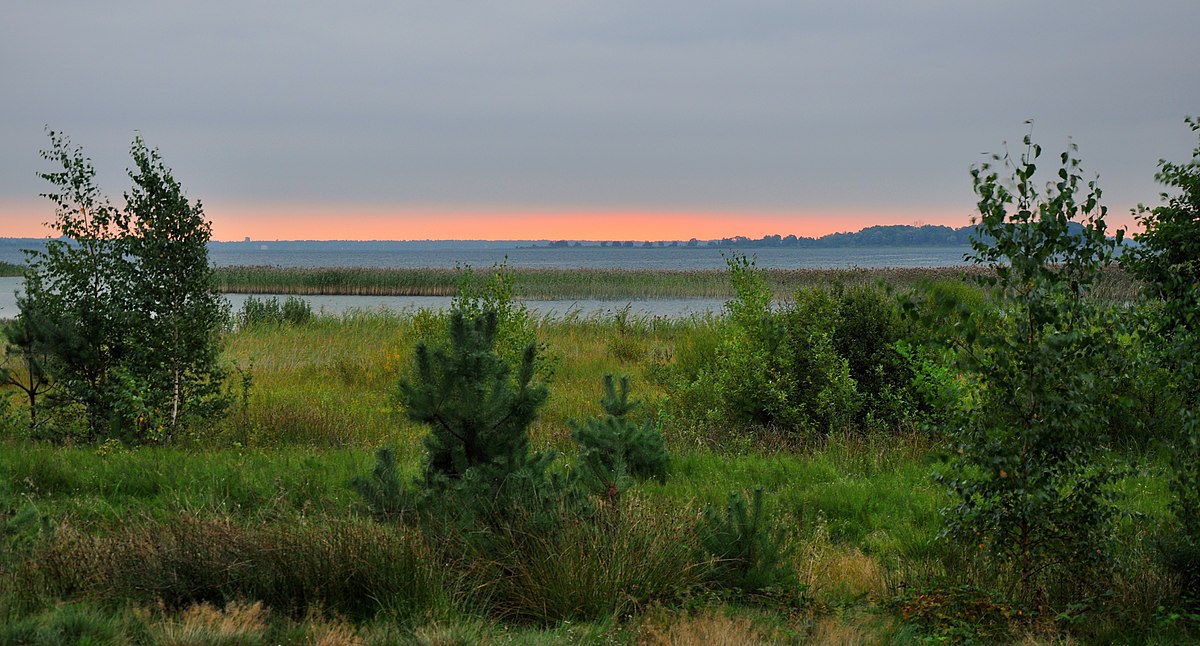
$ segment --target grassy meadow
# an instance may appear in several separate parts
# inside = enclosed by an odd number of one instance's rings
[[[864,644],[917,643],[1177,643],[1194,638],[1196,619],[1180,609],[1177,584],[1155,559],[1155,529],[1168,522],[1167,462],[1152,442],[1112,448],[1124,465],[1109,592],[1082,608],[1029,620],[1016,608],[985,597],[995,573],[940,538],[948,494],[930,475],[939,468],[942,442],[936,425],[920,419],[807,433],[720,423],[716,418],[682,414],[672,383],[687,358],[720,342],[721,317],[674,320],[623,315],[533,320],[550,397],[529,432],[534,449],[558,451],[557,469],[570,469],[576,457],[571,424],[598,415],[603,374],[627,374],[642,405],[632,414],[660,429],[672,459],[668,478],[634,483],[623,496],[620,520],[603,525],[578,521],[555,536],[518,536],[500,557],[453,536],[435,536],[370,518],[348,482],[371,471],[377,447],[394,447],[402,473],[415,478],[421,473],[425,430],[406,420],[396,401],[397,380],[410,370],[416,341],[434,336],[445,321],[435,313],[354,312],[316,316],[302,325],[264,324],[226,331],[222,350],[234,402],[228,417],[165,446],[57,446],[28,438],[18,397],[11,397],[0,452],[0,643],[310,644],[773,643]],[[703,573],[711,564],[695,537],[708,505],[720,510],[732,492],[747,494],[758,486],[764,490],[765,509],[793,577],[788,585],[750,593],[707,586]],[[527,298],[647,298],[730,295],[726,272],[512,271],[515,294]],[[221,290],[258,293],[454,294],[456,273],[436,270],[296,270],[229,268],[217,270]],[[775,294],[790,294],[799,286],[889,278],[897,291],[931,278],[931,270],[766,271]],[[1136,299],[1136,285],[1115,274],[1100,295],[1117,300]],[[951,282],[963,271],[939,271]]]

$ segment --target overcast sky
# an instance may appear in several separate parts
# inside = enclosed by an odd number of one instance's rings
[[[38,199],[46,126],[63,131],[97,163],[102,187],[117,200],[126,188],[127,148],[136,131],[159,150],[191,197],[202,199],[220,237],[260,237],[412,237],[384,226],[393,212],[415,221],[433,212],[442,225],[540,213],[545,223],[589,213],[708,214],[731,234],[754,234],[755,217],[771,216],[770,228],[785,234],[857,228],[858,221],[967,223],[973,205],[968,168],[989,151],[1020,142],[1032,117],[1034,138],[1053,156],[1073,138],[1088,174],[1098,174],[1114,219],[1126,222],[1131,205],[1158,200],[1153,176],[1158,159],[1187,160],[1196,141],[1182,119],[1200,112],[1200,3],[1195,0],[869,1],[860,2],[655,0],[366,1],[178,2],[127,0],[8,0],[0,24],[0,235],[26,235],[53,212]],[[327,235],[302,234],[277,218],[291,210],[334,226]],[[343,235],[358,212],[387,236]]]

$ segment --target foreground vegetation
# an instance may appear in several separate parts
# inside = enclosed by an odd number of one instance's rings
[[[1182,599],[1178,579],[1160,563],[1156,541],[1174,523],[1166,506],[1170,464],[1151,439],[1125,438],[1111,449],[1128,468],[1116,487],[1121,511],[1111,553],[1110,590],[1087,607],[1059,607],[1048,613],[1006,602],[989,570],[940,536],[948,491],[932,480],[942,437],[915,417],[879,423],[862,418],[821,433],[731,421],[722,414],[688,415],[679,398],[700,396],[681,387],[689,364],[721,344],[722,321],[613,318],[535,321],[534,329],[553,370],[547,404],[529,429],[533,449],[562,451],[560,469],[576,463],[571,421],[595,418],[602,373],[626,373],[644,405],[629,414],[660,428],[672,457],[668,478],[632,483],[624,494],[618,526],[575,521],[555,543],[512,539],[508,558],[402,525],[377,523],[347,483],[372,469],[374,448],[392,446],[403,479],[417,478],[424,466],[423,429],[398,412],[394,384],[408,371],[414,345],[440,323],[440,316],[422,312],[410,315],[367,313],[315,317],[300,325],[270,323],[245,327],[226,336],[224,359],[240,369],[239,398],[231,418],[178,439],[174,447],[53,446],[28,442],[17,410],[10,412],[0,471],[4,534],[0,642],[55,643],[86,635],[96,641],[173,643],[446,642],[594,642],[705,643],[711,640],[851,642],[1034,638],[1174,643],[1187,638],[1195,619]],[[721,510],[732,492],[749,492],[761,486],[764,511],[792,577],[786,585],[749,592],[711,586],[705,574],[711,566],[696,531],[710,506]]]

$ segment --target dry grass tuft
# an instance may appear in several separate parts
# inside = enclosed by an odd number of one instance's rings
[[[875,620],[863,617],[852,617],[852,618],[829,616],[818,620],[803,643],[818,646],[865,646],[882,645],[892,643],[890,631],[880,630],[879,626],[869,625]]]
[[[823,526],[819,526],[812,539],[797,550],[798,557],[797,570],[801,582],[818,601],[835,603],[864,597],[877,600],[888,596],[887,572],[875,558],[863,553],[859,548],[836,545],[831,542]]]
[[[487,644],[492,642],[483,633],[480,626],[471,623],[465,624],[444,623],[435,621],[420,627],[414,632],[414,641],[421,646],[469,646]]]
[[[779,643],[780,639],[779,635],[765,633],[746,617],[731,616],[719,611],[708,611],[699,614],[676,618],[666,626],[652,625],[644,626],[637,643],[649,646],[747,646]]]
[[[267,629],[267,611],[259,601],[251,604],[231,602],[222,611],[207,603],[196,604],[186,608],[177,620],[168,620],[149,626],[154,643],[166,645],[213,645],[249,645],[262,643]]]

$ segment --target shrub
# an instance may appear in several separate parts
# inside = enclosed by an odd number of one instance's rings
[[[825,435],[831,431],[848,428],[859,407],[858,388],[852,376],[849,361],[838,350],[836,336],[841,325],[840,302],[834,293],[820,288],[808,288],[796,291],[794,302],[783,316],[784,340],[780,353],[786,363],[785,379],[788,385],[788,409],[794,425]]]
[[[862,284],[838,289],[835,293],[838,301],[838,322],[833,334],[834,348],[845,360],[858,397],[857,412],[860,424],[871,426],[880,424],[894,429],[909,421],[917,412],[918,401],[912,385],[915,375],[912,362],[898,351],[897,343],[911,336],[908,323],[902,316],[896,299],[884,287]]]
[[[1177,191],[1173,194],[1161,193],[1162,204],[1150,210],[1140,206],[1136,216],[1145,230],[1134,238],[1141,245],[1130,252],[1122,262],[1138,277],[1145,281],[1150,292],[1161,299],[1162,341],[1160,347],[1166,362],[1178,377],[1172,389],[1182,399],[1180,431],[1172,443],[1174,472],[1172,509],[1179,522],[1182,535],[1167,542],[1177,545],[1174,552],[1200,554],[1200,405],[1200,290],[1200,146],[1196,146],[1191,160],[1181,164],[1160,160],[1156,181]],[[1200,135],[1200,118],[1192,117],[1186,120],[1192,131]],[[1193,576],[1191,593],[1200,600],[1200,582]]]
[[[656,367],[653,372],[660,382],[666,381],[672,414],[733,425],[776,428],[793,437],[858,427],[893,428],[909,422],[918,411],[918,397],[913,388],[914,370],[910,357],[900,353],[895,345],[909,334],[896,301],[884,289],[868,285],[831,288],[812,287],[796,290],[792,304],[774,308],[767,276],[743,255],[726,258],[735,297],[726,303],[726,317],[710,326],[714,336],[702,335],[699,341],[682,342],[677,348],[673,371]]]
[[[680,351],[678,380],[671,389],[676,409],[691,408],[690,415],[700,415],[718,423],[776,428],[792,434],[815,430],[823,433],[849,416],[847,408],[853,405],[853,386],[845,360],[836,354],[832,339],[837,307],[823,292],[801,290],[796,298],[806,301],[781,312],[773,308],[770,286],[764,273],[743,255],[726,258],[735,297],[726,303],[726,318],[714,324],[716,346],[700,345]]]

